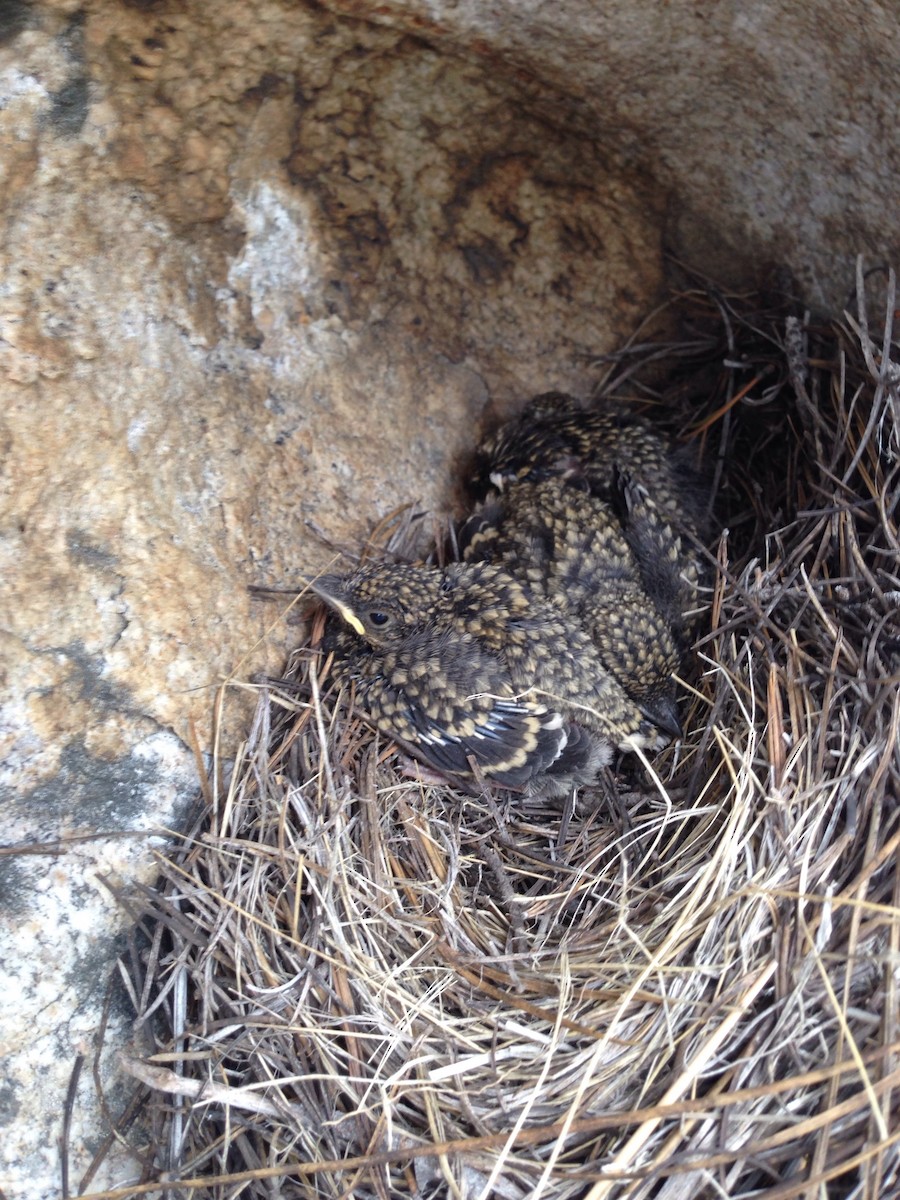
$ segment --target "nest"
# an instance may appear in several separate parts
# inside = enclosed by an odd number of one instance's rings
[[[225,784],[217,763],[199,823],[160,863],[160,884],[146,895],[124,971],[137,1013],[134,1044],[124,1063],[140,1082],[143,1179],[117,1196],[155,1190],[220,1197],[544,1197],[560,1200],[886,1196],[900,1189],[897,858],[900,845],[900,543],[896,526],[900,469],[900,369],[892,359],[893,278],[889,279],[884,334],[871,341],[861,269],[855,316],[835,326],[695,285],[675,297],[684,334],[669,345],[633,344],[605,364],[601,395],[639,397],[705,449],[726,528],[711,549],[708,599],[685,692],[685,740],[648,761],[625,758],[598,786],[554,807],[500,792],[473,797],[408,778],[399,758],[329,686],[326,665],[309,643],[294,654],[284,679],[260,684],[255,722]]]

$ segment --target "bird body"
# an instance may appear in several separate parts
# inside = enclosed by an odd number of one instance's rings
[[[476,453],[472,489],[479,497],[502,493],[517,484],[535,484],[553,480],[594,497],[608,508],[597,508],[598,519],[606,525],[610,511],[614,514],[639,571],[642,588],[682,641],[696,605],[701,568],[693,547],[705,525],[703,488],[684,454],[637,413],[583,408],[574,397],[552,391],[534,398],[515,417],[483,440]]]
[[[488,499],[461,529],[460,542],[464,560],[496,562],[543,600],[569,615],[591,638],[607,670],[648,718],[668,734],[679,734],[673,676],[681,656],[670,619],[649,600],[642,581],[642,573],[620,521],[610,504],[553,476],[541,482],[518,482]]]
[[[382,731],[404,744],[445,775],[469,778],[480,776],[508,787],[547,792],[592,779],[598,766],[608,761],[613,747],[628,749],[658,744],[658,732],[605,667],[590,636],[567,613],[544,601],[500,566],[490,563],[454,563],[442,569],[402,563],[363,567],[347,577],[322,577],[313,589],[342,618],[326,644],[334,653],[333,671],[339,681],[354,684],[356,701]]]
[[[514,481],[538,482],[555,476],[578,480],[586,489],[608,501],[615,502],[616,476],[623,473],[647,488],[664,519],[697,534],[702,526],[702,490],[698,485],[696,474],[665,436],[635,412],[585,409],[575,397],[555,391],[536,396],[512,419],[482,441],[476,453],[471,483],[476,496],[483,497],[492,489],[501,490]]]

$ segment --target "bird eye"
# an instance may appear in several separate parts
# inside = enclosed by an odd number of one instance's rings
[[[387,624],[390,618],[388,614],[379,611],[375,611],[368,614],[371,624],[377,627],[382,627]]]

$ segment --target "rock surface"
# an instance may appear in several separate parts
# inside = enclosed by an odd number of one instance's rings
[[[0,1029],[3,1190],[23,1198],[58,1194],[60,1111],[75,1056],[89,1058],[124,916],[109,891],[152,875],[152,830],[182,822],[196,787],[190,729],[205,749],[218,682],[278,669],[297,632],[247,591],[250,584],[285,584],[358,546],[380,519],[410,501],[438,510],[452,503],[456,461],[475,441],[486,405],[503,410],[548,387],[587,391],[590,357],[618,345],[661,297],[665,242],[723,281],[748,280],[761,263],[788,263],[814,304],[841,304],[855,253],[891,256],[900,241],[893,189],[900,165],[892,104],[898,56],[886,13],[874,6],[758,4],[751,14],[715,4],[514,4],[414,2],[305,4],[294,0],[91,0],[0,3],[0,451],[0,790],[0,952],[8,995]],[[103,1130],[87,1069],[78,1090],[69,1140],[71,1185],[76,1187]],[[245,693],[236,691],[220,744],[227,758],[247,717]],[[125,1181],[131,1167],[114,1163],[92,1186]],[[127,1003],[113,1004],[121,1037]],[[116,1086],[106,1058],[99,1074]]]
[[[666,193],[666,239],[673,249],[716,280],[736,284],[751,282],[762,263],[790,269],[810,305],[839,312],[847,305],[856,255],[896,264],[900,250],[900,210],[890,197],[900,170],[900,149],[895,96],[900,54],[893,8],[854,0],[836,7],[827,0],[757,0],[752,4],[719,3],[714,0],[561,0],[553,5],[531,0],[504,5],[478,0],[324,0],[331,9],[410,30],[449,51],[554,90],[537,107],[600,146],[631,178],[645,174]]]

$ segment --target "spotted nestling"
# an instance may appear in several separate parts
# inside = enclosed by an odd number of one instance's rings
[[[483,440],[476,453],[472,487],[477,497],[503,491],[517,483],[537,483],[554,478],[593,495],[613,509],[640,572],[642,585],[653,603],[680,634],[686,626],[686,614],[695,608],[700,565],[692,544],[705,528],[704,491],[697,473],[687,462],[685,452],[676,449],[664,435],[636,413],[586,409],[573,397],[553,391],[534,398],[515,417]]]
[[[548,392],[533,398],[517,415],[483,440],[476,452],[471,484],[477,498],[486,495],[492,488],[500,490],[510,482],[526,480],[536,482],[552,477],[574,478],[603,499],[615,501],[616,473],[624,473],[647,489],[664,518],[697,533],[702,524],[703,490],[683,451],[676,449],[665,435],[635,412],[584,408],[576,398],[561,392]]]
[[[606,670],[589,635],[565,613],[535,597],[528,587],[497,565],[456,563],[443,568],[401,564],[366,565],[347,577],[323,576],[311,586],[339,617],[325,643],[334,655],[332,671],[339,682],[353,685],[354,699],[376,726],[447,777],[486,779],[507,787],[546,795],[594,778],[597,767],[608,761],[613,746],[628,749],[659,744],[656,730]]]
[[[625,534],[622,522],[610,504],[553,476],[541,482],[517,482],[491,497],[469,518],[460,531],[460,545],[465,561],[489,561],[500,565],[535,594],[555,606],[589,634],[607,671],[642,712],[665,733],[679,736],[673,673],[679,665],[680,651],[670,611],[662,611],[648,599],[639,567]],[[658,553],[675,555],[678,539],[651,513],[637,517],[651,526],[642,536],[659,540]],[[645,503],[639,493],[634,504]]]

